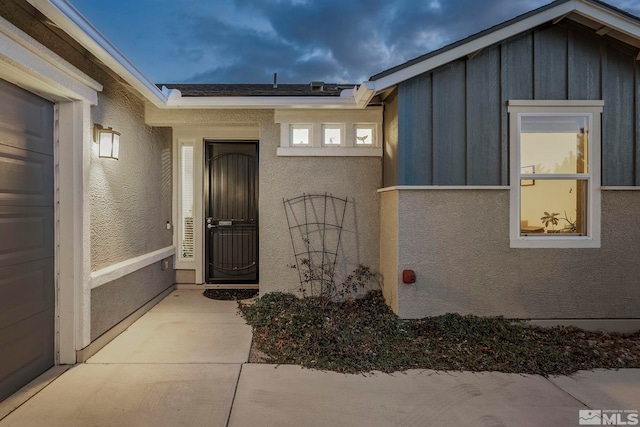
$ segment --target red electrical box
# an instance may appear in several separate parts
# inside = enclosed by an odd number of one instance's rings
[[[404,284],[411,284],[416,282],[416,275],[415,271],[411,270],[403,270],[402,275],[402,280]]]

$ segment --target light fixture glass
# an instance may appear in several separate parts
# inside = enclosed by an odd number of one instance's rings
[[[110,128],[104,128],[101,126],[96,124],[94,128],[95,138],[99,144],[99,157],[102,158],[119,159],[119,143],[120,133]]]

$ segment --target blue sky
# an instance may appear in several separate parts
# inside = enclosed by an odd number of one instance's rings
[[[545,4],[549,0],[214,0],[69,0],[77,9],[150,79],[157,83],[270,83],[276,71],[280,83],[305,83],[315,80],[339,83],[358,83],[381,71]],[[640,17],[640,0],[610,0],[610,4]]]

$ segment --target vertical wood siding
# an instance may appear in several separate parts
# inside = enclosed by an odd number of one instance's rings
[[[634,133],[635,141],[635,185],[640,186],[640,167],[637,162],[640,162],[640,61],[635,61],[635,80],[636,84],[635,99],[635,135]]]
[[[506,185],[509,181],[509,125],[508,114],[506,106],[509,99],[533,99],[533,37],[529,34],[512,40],[499,46],[501,58],[501,72],[499,77],[501,81],[501,100],[498,106],[501,113],[501,127],[500,142],[502,158],[500,180],[491,184]]]
[[[564,21],[557,25],[542,27],[510,39],[484,50],[472,58],[464,58],[399,84],[398,89],[398,185],[508,185],[509,134],[508,129],[507,102],[512,99],[561,100],[604,100],[602,147],[603,185],[640,185],[640,102],[640,63],[635,59],[636,51],[614,40],[599,36],[575,23]]]
[[[634,120],[634,94],[634,58],[621,53],[611,47],[607,47],[605,54],[606,59],[604,69],[606,86],[604,91],[603,134],[603,150],[602,154],[603,172],[603,183],[610,185],[633,185],[635,180],[634,165],[635,161]]]
[[[466,93],[467,91],[466,116],[475,118],[473,125],[466,128],[466,135],[467,157],[466,161],[467,175],[467,180],[478,185],[490,185],[501,180],[501,140],[500,136],[501,128],[495,123],[501,123],[500,98],[500,52],[498,48],[492,48],[481,53],[467,64]]]
[[[466,181],[466,148],[464,120],[465,114],[465,61],[457,61],[433,73],[432,92],[433,136],[433,158],[438,160],[433,165],[433,179],[443,185],[463,185]]]
[[[399,122],[398,134],[406,135],[414,143],[402,148],[398,147],[398,179],[400,183],[406,180],[416,180],[420,182],[428,182],[432,180],[432,139],[431,119],[432,113],[431,74],[425,74],[408,81],[404,96],[398,98],[398,109],[405,112],[398,115]],[[399,120],[404,116],[408,120]]]

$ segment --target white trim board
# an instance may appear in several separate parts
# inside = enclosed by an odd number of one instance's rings
[[[382,147],[333,147],[329,146],[319,147],[277,147],[277,156],[318,157],[341,157],[382,157]]]
[[[640,25],[588,0],[571,0],[538,12],[504,27],[491,31],[480,37],[471,40],[458,46],[447,49],[440,53],[408,66],[372,81],[375,92],[379,93],[402,82],[446,64],[474,53],[521,33],[568,15],[573,12],[593,20],[635,39],[640,39]]]
[[[107,66],[114,71],[152,103],[159,107],[166,105],[167,97],[145,76],[82,15],[66,0],[27,0],[30,4],[47,17],[57,26],[72,37],[92,54]]]
[[[84,100],[94,105],[97,104],[97,91],[102,91],[102,85],[91,78],[32,38],[5,19],[0,16],[0,77],[27,90],[52,101]]]
[[[94,289],[132,273],[163,259],[173,256],[176,252],[176,248],[172,245],[125,261],[121,262],[91,273],[90,279],[91,289]]]
[[[56,303],[56,364],[72,364],[76,362],[76,350],[87,345],[90,339],[90,243],[89,181],[90,145],[92,130],[90,107],[98,102],[97,91],[102,90],[101,85],[50,50],[4,19],[0,18],[0,77],[39,96],[57,103],[57,133],[56,138],[59,142],[55,151],[55,160],[57,167],[54,183],[58,191],[57,199],[59,204],[56,228],[56,272],[57,276]]]
[[[381,188],[376,191],[379,193],[394,191],[422,191],[445,190],[510,190],[510,186],[439,186],[435,185],[425,186],[417,185],[413,186],[407,185],[402,185],[398,186],[394,186]]]

